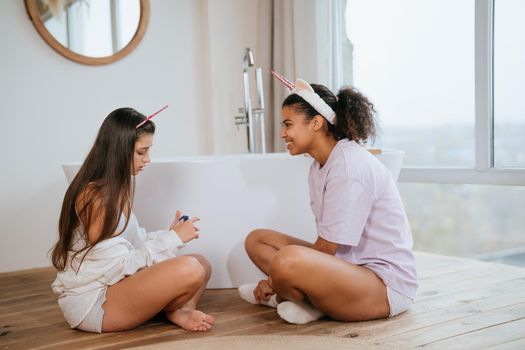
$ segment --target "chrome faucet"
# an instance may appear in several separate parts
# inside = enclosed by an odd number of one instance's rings
[[[257,90],[258,102],[259,107],[253,108],[250,93],[250,89],[249,68],[254,66],[254,60],[252,52],[249,47],[246,50],[243,61],[243,73],[244,95],[244,107],[239,109],[240,115],[235,117],[235,123],[237,126],[242,125],[246,125],[248,150],[251,153],[266,153],[266,146],[264,108],[264,92],[263,87],[262,72],[260,67],[255,68],[255,81]]]

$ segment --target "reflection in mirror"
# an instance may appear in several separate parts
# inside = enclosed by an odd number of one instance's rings
[[[140,17],[140,0],[36,0],[40,19],[46,28],[53,37],[65,47],[81,55],[92,57],[101,57],[110,56],[125,47],[130,42],[138,28]]]
[[[145,33],[149,18],[149,0],[25,0],[26,9],[29,17],[39,34],[52,48],[62,55],[76,62],[89,65],[101,65],[114,62],[126,56],[138,45]]]

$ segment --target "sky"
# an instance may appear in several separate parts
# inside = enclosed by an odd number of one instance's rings
[[[396,125],[429,126],[465,123],[474,125],[475,102],[474,97],[475,78],[474,73],[474,0],[348,0],[346,12],[347,35],[353,45],[353,84],[373,101],[384,125]],[[522,19],[525,14],[525,0],[496,0],[495,11],[495,77],[495,111],[496,121],[525,121],[525,105],[521,101],[525,92],[525,23]]]

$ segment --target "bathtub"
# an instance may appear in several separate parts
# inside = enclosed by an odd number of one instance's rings
[[[244,249],[244,238],[254,228],[268,228],[287,233],[312,242],[316,239],[315,222],[309,206],[307,175],[312,159],[306,156],[291,156],[286,153],[273,153],[166,158],[155,158],[136,179],[134,211],[141,225],[151,232],[168,227],[177,208],[187,215],[200,217],[200,237],[181,250],[180,254],[197,253],[207,256],[214,270],[207,288],[232,288],[244,283],[256,282],[264,276],[249,259]],[[385,150],[375,156],[386,165],[396,180],[399,174],[404,152],[395,150]],[[62,165],[69,183],[78,171],[80,163]]]

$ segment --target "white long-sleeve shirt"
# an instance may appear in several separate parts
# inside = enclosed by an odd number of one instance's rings
[[[131,213],[128,225],[122,234],[102,241],[94,246],[88,254],[84,252],[77,255],[71,264],[67,264],[65,270],[58,272],[57,277],[51,286],[53,291],[58,297],[58,302],[65,318],[72,328],[80,324],[92,308],[101,292],[107,287],[113,285],[127,276],[132,275],[141,269],[175,256],[175,251],[185,245],[174,231],[159,231],[148,233],[139,226],[135,215]],[[75,240],[72,250],[77,251],[85,246],[87,237],[83,229],[79,228],[75,234]],[[125,222],[125,218],[122,214],[118,227],[117,232],[123,229]],[[78,267],[85,254],[85,258],[79,268]]]

